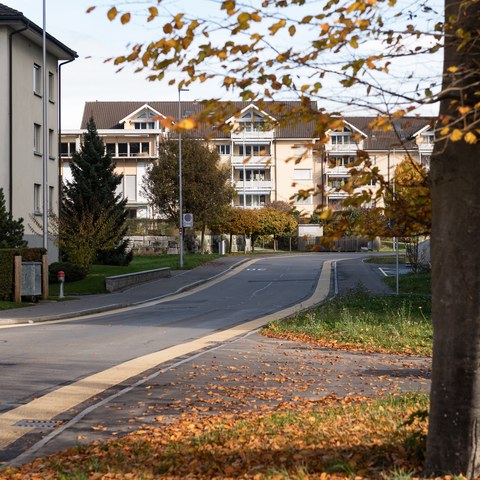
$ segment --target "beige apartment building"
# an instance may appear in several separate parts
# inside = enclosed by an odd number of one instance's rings
[[[33,234],[27,225],[30,221],[30,215],[41,217],[44,208],[43,201],[43,187],[48,188],[49,209],[58,213],[59,173],[58,137],[59,125],[59,92],[61,64],[76,59],[76,53],[47,33],[46,51],[46,65],[43,65],[42,44],[42,29],[33,23],[20,12],[5,5],[0,4],[0,119],[0,187],[4,189],[7,209],[15,219],[23,217],[25,227],[25,238],[31,247],[42,246],[42,237]],[[48,181],[43,182],[43,138],[45,129],[47,133]],[[43,87],[45,70],[47,74],[46,92],[47,100],[47,124],[43,125]]]
[[[340,189],[349,177],[349,166],[358,150],[367,150],[372,160],[385,175],[393,174],[395,166],[408,154],[423,164],[428,164],[433,144],[433,131],[429,125],[430,119],[417,117],[398,120],[394,132],[375,132],[368,126],[374,117],[347,117],[343,128],[329,133],[329,141],[320,150],[316,144],[313,125],[307,122],[280,127],[267,102],[264,111],[252,103],[236,102],[237,113],[224,120],[229,128],[210,132],[209,142],[218,150],[222,161],[230,166],[232,183],[236,192],[233,205],[246,208],[260,208],[271,201],[286,201],[308,218],[320,206],[329,206],[338,210],[348,194]],[[177,118],[180,106],[181,117],[187,117],[196,113],[201,106],[193,102],[140,102],[86,102],[81,128],[62,132],[63,180],[70,180],[70,161],[72,153],[78,149],[89,118],[93,118],[108,152],[112,154],[117,166],[117,172],[124,175],[121,191],[128,200],[127,206],[131,218],[151,218],[153,213],[142,193],[142,180],[147,168],[158,157],[158,144],[173,134],[158,120],[166,117]],[[299,198],[297,194],[300,190],[310,193]],[[296,106],[297,102],[287,102],[289,106]],[[323,190],[324,194],[311,194]],[[375,184],[367,187],[375,190]]]

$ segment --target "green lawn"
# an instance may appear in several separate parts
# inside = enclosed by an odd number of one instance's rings
[[[410,273],[399,276],[399,289],[401,294],[409,294],[426,295],[431,296],[431,272],[420,272],[418,273]],[[384,282],[393,289],[395,288],[396,281],[395,277],[385,277]]]
[[[396,255],[378,255],[370,257],[363,259],[364,263],[375,264],[396,264]],[[405,254],[400,252],[399,257],[399,264],[405,264]]]
[[[31,305],[28,303],[22,303],[6,301],[0,301],[0,310],[6,310],[16,308],[25,307]]]
[[[64,287],[65,295],[99,294],[103,293],[107,293],[105,289],[105,278],[108,276],[118,275],[165,267],[169,267],[173,269],[179,269],[179,255],[162,255],[160,256],[135,256],[129,266],[92,265],[89,273],[85,279],[76,282],[66,283]],[[192,269],[219,257],[217,254],[204,255],[200,254],[188,254],[184,256],[184,270]],[[50,285],[50,295],[55,296],[59,294],[59,286],[56,282]]]

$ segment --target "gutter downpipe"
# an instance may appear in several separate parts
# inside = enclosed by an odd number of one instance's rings
[[[13,36],[28,29],[28,24],[27,26],[9,33],[9,213],[13,215]]]
[[[58,111],[57,115],[58,119],[58,144],[57,148],[58,156],[58,217],[61,218],[61,208],[63,196],[63,185],[62,168],[61,145],[61,130],[62,132],[61,123],[61,67],[72,62],[76,59],[74,58],[66,61],[59,64],[58,69]]]

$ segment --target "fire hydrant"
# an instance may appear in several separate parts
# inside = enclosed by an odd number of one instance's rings
[[[58,271],[57,276],[57,281],[60,283],[59,298],[64,298],[64,289],[65,275],[64,271]]]

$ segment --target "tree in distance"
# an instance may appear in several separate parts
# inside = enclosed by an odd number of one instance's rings
[[[68,230],[69,241],[62,241],[64,254],[72,261],[74,257],[83,264],[95,261],[106,264],[125,265],[131,261],[132,256],[131,252],[127,252],[129,242],[125,238],[127,231],[126,219],[127,215],[125,208],[127,199],[122,199],[121,194],[117,194],[117,187],[123,182],[123,176],[114,172],[115,164],[110,155],[105,153],[105,146],[98,134],[94,120],[91,118],[87,124],[87,131],[83,136],[80,151],[74,153],[70,164],[72,180],[68,181],[64,187],[58,226],[61,237],[63,226]],[[97,251],[92,259],[90,255],[83,261],[78,259],[78,254],[75,250],[74,237],[70,238],[70,234],[75,226],[89,232],[91,236],[91,245],[97,245]],[[98,230],[90,227],[102,225]],[[99,246],[110,244],[108,249]],[[109,235],[105,230],[108,226],[110,230]],[[84,240],[88,242],[87,236]]]
[[[150,69],[149,80],[168,80],[180,88],[214,79],[220,80],[226,90],[234,89],[243,101],[253,101],[261,109],[267,100],[286,98],[288,94],[300,101],[300,106],[289,110],[280,102],[269,110],[283,124],[310,121],[314,123],[318,149],[328,141],[328,132],[343,127],[342,118],[314,105],[315,101],[376,113],[376,118],[370,125],[375,131],[393,130],[401,146],[405,140],[395,128],[395,121],[417,113],[422,106],[439,104],[439,116],[430,124],[435,128],[436,138],[431,163],[432,230],[431,235],[434,342],[431,397],[425,470],[427,474],[462,473],[469,478],[480,477],[480,332],[480,250],[476,248],[480,234],[480,190],[477,183],[480,176],[480,102],[480,0],[445,0],[437,3],[388,0],[334,0],[320,4],[300,0],[265,0],[250,3],[222,0],[211,5],[219,11],[207,18],[198,18],[178,9],[167,18],[159,13],[156,2],[139,4],[147,13],[147,21],[159,24],[162,33],[148,45],[134,42],[131,51],[113,60],[118,67],[133,61],[142,69]],[[351,176],[378,177],[376,192],[365,190],[353,196],[350,206],[360,206],[381,197],[389,183],[383,179],[365,152],[359,151]],[[235,110],[211,98],[199,116],[184,122],[193,126],[199,121],[221,124]],[[108,19],[129,23],[133,6],[129,3],[126,11],[112,7],[108,12]],[[330,218],[333,212],[326,210],[320,213],[324,219]],[[441,64],[439,54],[443,54],[443,72],[436,66]]]
[[[24,233],[23,219],[21,218],[14,220],[11,214],[7,211],[5,198],[3,188],[0,188],[0,248],[12,248],[27,247],[27,242],[23,239]]]
[[[182,181],[183,213],[187,212],[193,214],[195,224],[201,232],[201,251],[203,251],[205,233],[206,228],[215,224],[225,208],[230,204],[233,194],[233,190],[229,183],[230,173],[228,166],[220,164],[220,157],[216,150],[212,150],[206,143],[187,137],[182,137]],[[143,182],[143,191],[150,204],[159,215],[173,223],[178,222],[179,216],[179,149],[178,140],[171,139],[159,145],[159,158],[146,172]]]

